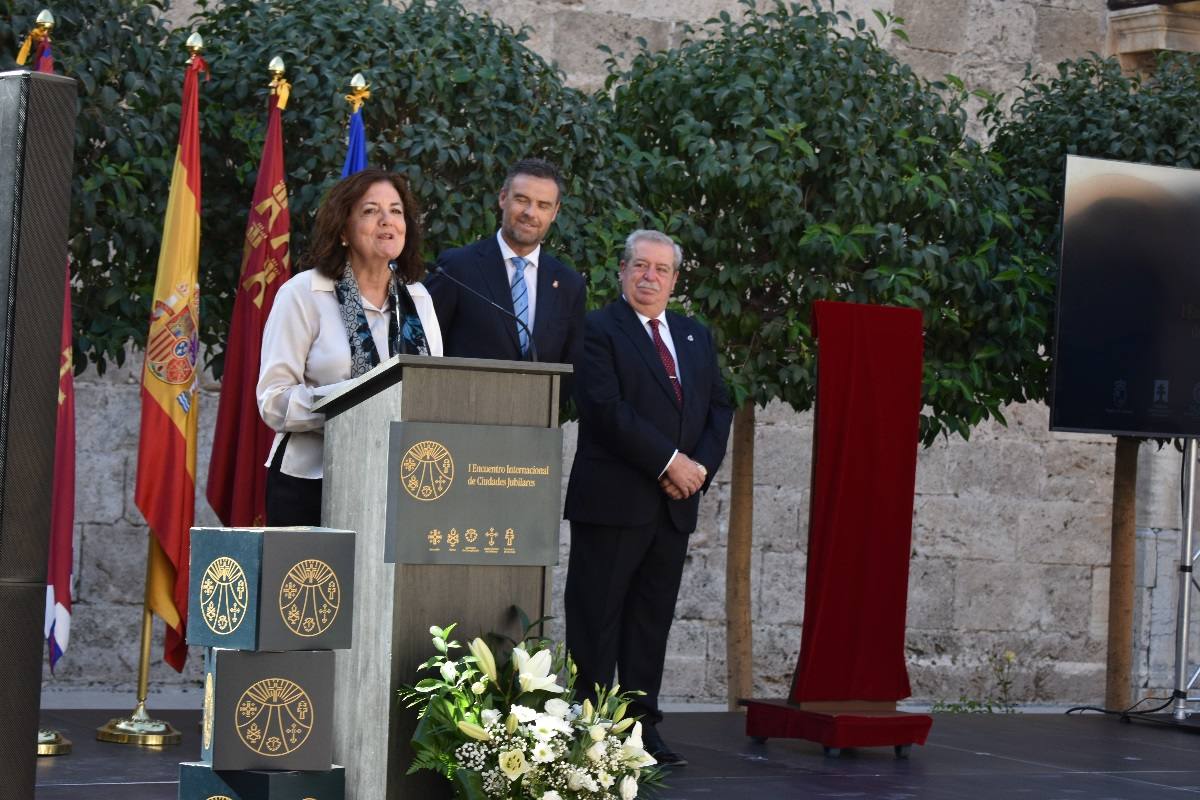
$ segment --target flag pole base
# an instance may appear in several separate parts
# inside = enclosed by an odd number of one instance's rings
[[[56,730],[42,728],[38,730],[37,747],[37,756],[56,756],[69,754],[72,749],[72,743]]]
[[[112,719],[104,725],[97,729],[96,738],[100,741],[122,744],[130,744],[150,747],[181,744],[182,734],[167,722],[151,718],[146,711],[144,702],[139,702],[135,710],[129,717]]]

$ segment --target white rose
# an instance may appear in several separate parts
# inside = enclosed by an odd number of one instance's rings
[[[481,713],[481,719],[485,728],[489,727],[498,722],[502,715],[500,711],[495,709],[484,709]]]
[[[588,731],[590,737],[593,742],[600,742],[605,738],[607,731],[607,726],[600,724],[589,726]]]
[[[486,690],[486,685],[481,681],[475,681],[471,686],[471,690],[474,694],[478,695],[482,695]]]
[[[519,722],[526,723],[533,721],[538,715],[534,709],[521,705],[515,704],[510,707],[510,712]]]
[[[620,780],[619,789],[621,800],[634,800],[638,792],[638,787],[636,779],[630,775],[626,775]]]
[[[587,749],[586,754],[593,762],[599,762],[604,758],[606,749],[604,743],[601,741],[593,744]]]
[[[562,800],[561,796],[556,791],[552,790],[548,790],[541,795],[541,800]]]
[[[570,712],[571,708],[569,704],[559,698],[551,698],[545,702],[544,709],[546,713],[564,720]]]
[[[571,791],[576,792],[580,790],[584,787],[584,775],[579,769],[574,769],[569,772],[567,777],[568,789]]]

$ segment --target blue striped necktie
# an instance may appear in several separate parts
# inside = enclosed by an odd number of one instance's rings
[[[529,322],[529,305],[528,290],[524,273],[525,267],[529,262],[521,256],[514,256],[511,261],[515,267],[511,287],[514,313],[526,326],[517,325],[520,349],[523,356],[528,350],[529,344],[528,326]]]

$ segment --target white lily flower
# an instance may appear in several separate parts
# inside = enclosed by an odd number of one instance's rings
[[[557,675],[550,675],[550,670],[552,666],[552,657],[549,650],[540,650],[531,657],[521,646],[513,649],[513,660],[518,669],[520,686],[523,692],[544,691],[559,693],[563,692],[565,688],[557,685]]]
[[[630,734],[623,743],[621,749],[621,757],[623,762],[632,767],[639,768],[652,765],[657,763],[656,759],[644,750],[643,744],[641,722],[636,722]]]
[[[610,788],[616,781],[615,777],[610,774],[606,771],[601,770],[598,774],[598,781],[601,787],[606,790]]]
[[[510,750],[499,753],[497,757],[498,761],[498,765],[507,778],[511,782],[516,780],[531,769],[530,765],[525,761],[523,753],[518,750]]]
[[[477,665],[482,673],[493,683],[497,681],[497,670],[494,657],[490,649],[482,639],[478,637],[468,644],[468,651],[477,659]]]

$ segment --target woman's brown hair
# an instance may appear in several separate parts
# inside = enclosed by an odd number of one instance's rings
[[[419,209],[404,177],[381,169],[369,168],[342,179],[331,189],[318,210],[307,252],[300,262],[300,270],[315,269],[321,274],[333,280],[340,279],[348,259],[348,247],[343,244],[343,232],[355,205],[373,184],[389,182],[398,192],[403,206],[406,230],[404,247],[396,261],[397,271],[408,285],[423,278],[425,270],[421,257],[423,239],[419,218]]]

